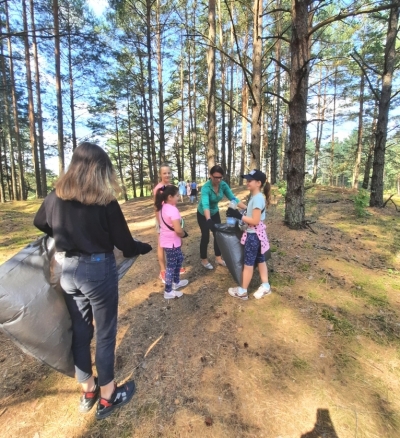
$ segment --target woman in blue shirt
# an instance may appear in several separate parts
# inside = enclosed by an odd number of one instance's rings
[[[221,223],[221,219],[219,213],[218,203],[225,196],[230,200],[235,200],[240,208],[246,209],[246,205],[242,203],[235,197],[227,183],[223,181],[224,171],[221,166],[215,165],[210,170],[210,178],[203,186],[201,190],[201,197],[198,205],[197,218],[201,230],[200,253],[202,266],[206,269],[212,270],[213,266],[209,262],[207,256],[207,249],[209,241],[209,234],[210,230],[215,234],[215,224]],[[227,266],[221,257],[221,253],[214,235],[214,248],[216,264]]]

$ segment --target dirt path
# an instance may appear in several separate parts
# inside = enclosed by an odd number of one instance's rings
[[[120,284],[120,311],[116,369],[119,382],[133,376],[139,388],[134,399],[126,408],[104,421],[96,422],[92,413],[81,415],[77,412],[78,386],[73,380],[56,373],[20,352],[8,339],[1,335],[0,366],[0,421],[2,437],[208,437],[400,437],[400,320],[400,216],[391,210],[373,211],[371,217],[359,220],[353,215],[349,192],[323,188],[308,193],[307,214],[315,220],[314,231],[291,231],[282,225],[283,207],[280,203],[271,207],[268,214],[268,229],[273,251],[271,279],[274,294],[261,300],[235,301],[225,292],[233,283],[227,269],[220,267],[209,273],[199,265],[198,249],[199,235],[194,206],[187,203],[179,205],[189,233],[184,245],[186,276],[190,282],[182,299],[166,302],[162,296],[155,253],[139,258]],[[156,246],[149,198],[125,203],[123,209],[132,230],[137,237]],[[258,273],[250,284],[251,291],[258,286]],[[235,190],[242,198],[248,194],[244,191]]]

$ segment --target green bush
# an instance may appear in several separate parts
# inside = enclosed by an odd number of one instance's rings
[[[364,217],[370,215],[370,213],[366,210],[367,206],[368,208],[370,195],[368,191],[364,189],[360,189],[356,195],[353,198],[354,203],[355,211],[358,217]]]
[[[286,196],[287,190],[287,182],[284,180],[280,181],[279,181],[277,185],[278,187],[278,192],[284,197]]]

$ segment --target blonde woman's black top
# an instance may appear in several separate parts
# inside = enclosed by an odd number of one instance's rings
[[[34,225],[43,232],[54,238],[56,251],[80,252],[86,254],[112,252],[115,246],[122,251],[125,257],[132,257],[139,254],[140,243],[136,244],[132,237],[120,207],[116,199],[105,206],[95,205],[85,205],[77,201],[65,201],[57,197],[54,190],[45,198],[34,219]]]

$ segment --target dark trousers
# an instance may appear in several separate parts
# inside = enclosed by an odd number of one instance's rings
[[[65,293],[65,299],[72,321],[72,348],[77,380],[81,383],[89,379],[92,375],[92,367],[90,347],[94,332],[93,320],[95,321],[96,333],[96,351],[95,358],[99,382],[99,386],[104,386],[114,380],[114,362],[117,326],[118,298],[118,279],[115,258],[113,253],[96,254],[96,257],[82,254],[64,258],[61,280],[61,285]]]
[[[201,259],[207,259],[207,248],[209,241],[210,235],[210,231],[207,225],[205,216],[198,212],[197,213],[197,219],[199,226],[201,230],[200,253]],[[217,257],[221,256],[221,252],[219,248],[215,237],[215,233],[213,233],[214,237],[214,252]],[[211,215],[211,219],[214,223],[219,224],[221,223],[219,212],[218,212],[212,216]]]

